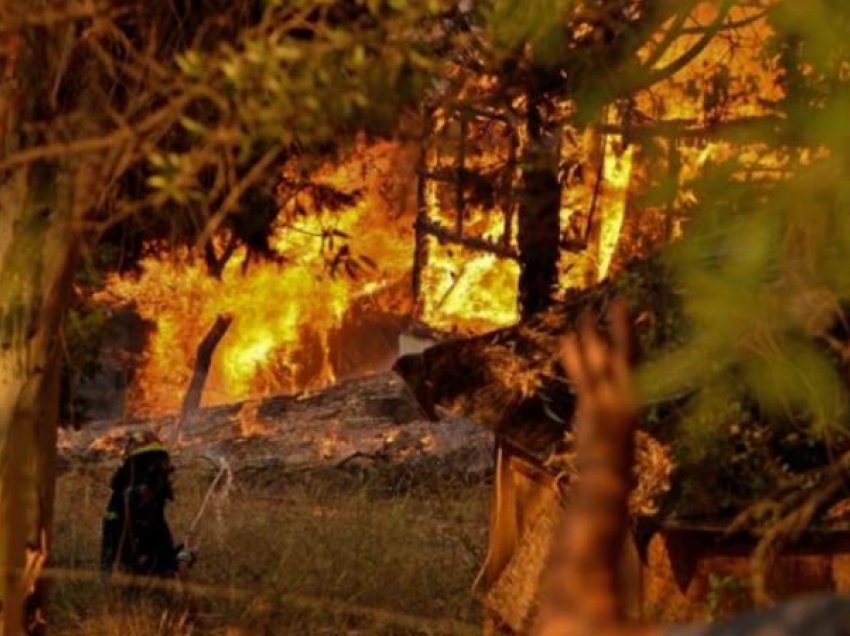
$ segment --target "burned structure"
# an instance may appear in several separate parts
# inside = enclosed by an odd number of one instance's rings
[[[677,304],[663,267],[655,259],[632,264],[623,275],[576,293],[530,320],[479,336],[447,340],[421,352],[401,357],[394,368],[405,380],[426,412],[436,418],[445,413],[464,416],[495,433],[496,459],[488,550],[475,589],[485,606],[492,633],[525,633],[535,618],[540,581],[576,468],[572,430],[576,397],[559,363],[560,342],[585,312],[603,316],[608,303],[628,292],[637,344],[636,360],[643,360],[665,347],[675,335]],[[701,619],[707,612],[737,612],[750,607],[749,575],[765,564],[767,591],[779,600],[817,591],[850,592],[850,534],[846,526],[848,501],[841,475],[850,463],[850,454],[798,481],[797,499],[815,496],[819,512],[797,542],[783,543],[767,564],[758,562],[766,535],[737,510],[717,508],[723,493],[715,493],[718,501],[687,501],[694,481],[707,481],[709,490],[718,484],[711,475],[684,472],[675,459],[677,424],[693,395],[689,394],[645,408],[637,437],[635,487],[630,498],[631,536],[623,556],[623,584],[631,616],[672,622]],[[723,576],[742,582],[738,592],[716,599],[711,583]]]
[[[548,306],[562,283],[581,288],[604,278],[610,268],[624,219],[633,148],[627,143],[621,116],[604,112],[605,125],[594,126],[584,134],[571,124],[568,111],[546,115],[546,132],[533,133],[542,105],[530,105],[523,96],[506,105],[496,83],[480,80],[454,87],[440,96],[440,104],[429,108],[424,117],[417,192],[414,263],[412,272],[415,318],[432,326],[451,328],[466,333],[512,323],[521,315],[527,317]]]
[[[443,413],[461,414],[494,432],[496,460],[488,553],[474,589],[486,605],[492,626],[500,625],[511,633],[523,633],[534,618],[539,580],[547,560],[566,490],[575,472],[571,430],[576,397],[558,361],[560,339],[573,329],[577,317],[584,311],[601,311],[617,292],[616,282],[608,281],[585,292],[575,293],[551,309],[517,325],[471,338],[445,341],[417,354],[402,356],[395,366],[427,413],[436,418]],[[653,517],[672,486],[673,463],[666,447],[646,432],[638,437],[637,487],[629,504],[635,519]],[[641,336],[642,346],[655,346],[664,335],[647,328],[645,321]],[[652,301],[659,297],[647,287],[638,291],[644,303],[638,310],[652,310]],[[652,287],[654,263],[646,263],[641,281]],[[639,596],[630,599],[637,613]]]

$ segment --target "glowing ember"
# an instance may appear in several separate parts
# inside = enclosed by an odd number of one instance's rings
[[[318,447],[318,452],[321,459],[333,459],[338,455],[340,446],[343,441],[339,433],[334,430],[330,430],[319,442]]]
[[[260,400],[249,400],[243,404],[238,415],[238,424],[240,437],[246,438],[255,437],[261,437],[266,435],[270,432],[271,428],[269,424],[260,420],[259,415]]]

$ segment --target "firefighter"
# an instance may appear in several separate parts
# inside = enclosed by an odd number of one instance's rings
[[[165,505],[174,498],[171,480],[173,469],[167,449],[151,431],[139,430],[130,434],[124,448],[122,464],[113,476],[111,482],[112,492],[103,521],[101,556],[101,568],[107,576],[115,570],[132,575],[171,577],[183,572],[194,562],[194,554],[180,546],[175,546],[165,515]]]

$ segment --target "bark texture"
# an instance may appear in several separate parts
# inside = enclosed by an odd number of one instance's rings
[[[18,172],[0,188],[0,294],[0,472],[0,505],[2,509],[2,549],[0,553],[4,574],[2,587],[4,635],[20,633],[25,596],[33,592],[21,577],[29,559],[41,559],[47,556],[52,515],[59,362],[61,358],[60,332],[70,287],[75,250],[70,230],[55,214],[66,194],[49,171],[35,167]]]
[[[68,303],[77,245],[72,223],[76,207],[72,173],[57,161],[39,161],[0,173],[0,573],[0,597],[2,601],[2,633],[8,635],[41,631],[42,596],[36,582],[40,569],[48,556],[53,510],[54,468],[56,449],[57,394],[61,351],[61,327]],[[47,141],[31,124],[49,117],[51,64],[55,52],[45,34],[36,28],[9,35],[4,63],[4,84],[0,100],[2,143],[4,154]]]

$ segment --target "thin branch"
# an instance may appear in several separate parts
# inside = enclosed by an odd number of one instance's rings
[[[676,60],[664,67],[656,71],[649,74],[649,86],[675,74],[686,67],[698,57],[712,41],[722,28],[724,23],[734,4],[733,0],[723,0],[718,10],[718,14],[714,21],[706,28],[703,34],[697,42],[687,51]]]
[[[725,22],[723,26],[717,32],[733,31],[756,23],[767,17],[769,11],[766,9],[760,12],[739,20],[732,20]],[[705,32],[705,27],[688,27],[681,30],[681,35],[698,35]]]
[[[647,64],[642,64],[640,69],[631,73],[631,80],[624,81],[617,91],[617,95],[624,96],[650,87],[674,75],[692,63],[709,45],[722,29],[729,14],[734,4],[734,0],[723,0],[718,10],[718,14],[709,25],[705,27],[699,40],[677,59],[662,68],[654,70]]]
[[[140,67],[145,68],[157,76],[160,80],[168,78],[169,74],[166,68],[162,65],[158,63],[153,55],[147,55],[139,52],[125,33],[112,22],[109,22],[105,28],[106,33],[120,42],[125,53],[135,59]],[[130,66],[128,62],[124,62],[125,65]]]
[[[502,258],[515,260],[518,259],[518,254],[515,249],[482,238],[471,236],[458,236],[455,232],[444,227],[430,220],[420,219],[416,223],[416,228],[426,234],[437,238],[440,242],[456,244],[475,250],[490,253]]]
[[[168,124],[170,119],[176,120],[179,114],[189,101],[188,95],[177,99],[134,126],[129,128],[122,128],[98,137],[91,137],[69,142],[56,142],[40,146],[36,146],[19,151],[8,156],[0,162],[0,171],[45,159],[53,159],[101,151],[110,149],[120,144],[132,141],[164,124]]]
[[[196,244],[199,249],[213,236],[229,214],[234,210],[243,194],[264,176],[273,163],[278,160],[284,150],[276,145],[264,153],[249,171],[230,192],[219,208],[209,220],[200,235]]]
[[[670,47],[683,33],[685,23],[697,5],[699,0],[688,0],[680,9],[680,13],[676,17],[674,21],[645,63],[646,68],[653,68],[663,57]]]
[[[118,130],[103,136],[83,139],[66,143],[58,142],[42,146],[35,146],[10,155],[0,162],[0,171],[45,159],[52,159],[106,150],[132,139],[134,135],[131,130]]]
[[[0,12],[0,32],[10,32],[29,27],[53,27],[62,23],[95,18],[103,18],[109,15],[116,16],[120,14],[121,10],[114,8],[112,3],[108,1],[98,2],[88,0],[65,7],[61,10],[54,8],[39,10],[29,5],[21,12],[6,11]],[[109,12],[110,7],[114,10]]]

